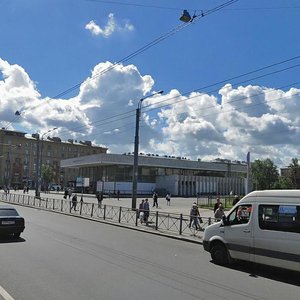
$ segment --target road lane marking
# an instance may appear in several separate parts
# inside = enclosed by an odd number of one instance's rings
[[[5,300],[14,300],[14,298],[12,298],[8,292],[0,285],[0,294],[4,299]]]

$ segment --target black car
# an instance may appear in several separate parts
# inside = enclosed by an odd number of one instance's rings
[[[0,234],[13,234],[14,237],[19,237],[22,232],[24,231],[25,227],[25,223],[24,218],[20,216],[15,208],[11,206],[5,205],[0,205]]]

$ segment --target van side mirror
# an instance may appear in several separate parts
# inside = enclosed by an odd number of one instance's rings
[[[228,225],[228,221],[226,216],[224,215],[222,218],[222,223],[224,226]]]

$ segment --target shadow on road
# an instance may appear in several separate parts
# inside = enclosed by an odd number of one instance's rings
[[[6,235],[0,235],[0,244],[9,243],[19,243],[27,241],[21,237],[17,237],[17,238],[12,236]]]
[[[249,276],[255,278],[261,278],[261,277],[276,281],[277,281],[293,285],[298,286],[300,287],[300,279],[299,272],[286,270],[274,267],[258,264],[247,262],[238,262],[226,267],[233,270],[240,271],[245,273],[249,273]]]

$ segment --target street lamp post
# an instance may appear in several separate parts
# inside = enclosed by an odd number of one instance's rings
[[[36,166],[35,183],[35,197],[39,198],[40,196],[39,185],[38,180],[39,182],[39,169],[40,171],[39,164],[39,154],[40,140],[40,136],[37,132],[36,134],[32,134],[32,137],[36,139],[37,141],[37,151]]]
[[[139,101],[136,111],[136,122],[135,131],[134,152],[134,158],[133,171],[132,192],[132,209],[135,210],[136,208],[137,191],[138,177],[138,161],[139,141],[139,126],[142,103],[145,99],[153,96],[158,94],[162,94],[163,92],[161,89],[160,91],[142,98]]]
[[[40,197],[41,183],[41,169],[42,163],[41,158],[42,160],[42,155],[40,149],[40,134],[38,133],[34,134],[32,134],[32,138],[33,136],[37,141],[37,148],[36,167],[36,174],[35,179],[36,183],[35,190],[35,197],[39,198]],[[46,134],[52,131],[57,129],[58,128],[53,128],[44,133],[41,137],[42,143],[41,147],[43,150],[43,138],[45,135]]]
[[[57,129],[55,126],[54,128],[53,128],[42,134],[41,139],[41,145],[40,158],[39,169],[40,167],[39,174],[39,189],[41,192],[42,180],[42,170],[43,160],[42,162],[43,156],[43,145],[44,147],[43,139],[45,135]]]
[[[5,178],[6,189],[9,189],[10,188],[11,174],[10,175],[11,171],[11,164],[10,155],[10,151],[7,151],[6,168],[6,180]]]

